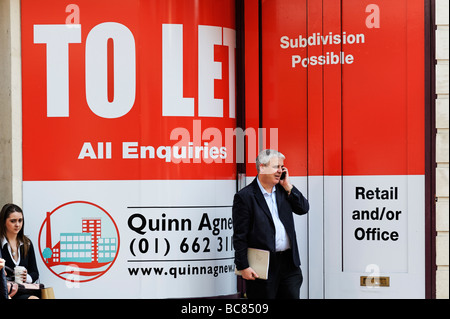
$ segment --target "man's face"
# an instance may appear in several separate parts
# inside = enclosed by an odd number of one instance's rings
[[[276,157],[272,157],[267,165],[260,165],[260,173],[259,171],[260,179],[261,181],[267,184],[275,185],[279,182],[284,164],[284,160],[281,158]]]

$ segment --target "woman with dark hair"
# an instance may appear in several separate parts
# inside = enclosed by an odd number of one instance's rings
[[[13,277],[14,275],[13,271],[16,266],[21,266],[25,267],[25,271],[22,274],[23,283],[34,283],[39,277],[35,255],[33,246],[31,241],[28,237],[24,235],[24,216],[21,208],[14,204],[5,204],[0,213],[0,242],[1,254],[5,262],[7,277]],[[18,292],[12,299],[34,299],[38,297],[26,294],[21,294]]]

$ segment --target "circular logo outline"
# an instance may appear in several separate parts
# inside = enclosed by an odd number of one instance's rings
[[[43,253],[41,249],[41,241],[42,231],[47,222],[47,215],[40,228],[38,236],[38,242],[39,254],[44,264],[47,268],[49,270],[56,276],[61,279],[65,281],[79,282],[80,283],[87,282],[95,280],[99,278],[109,271],[109,270],[113,265],[116,261],[119,253],[120,247],[120,235],[119,230],[115,221],[109,213],[105,209],[98,205],[91,202],[85,201],[72,201],[63,204],[57,207],[49,213],[49,217],[61,208],[68,205],[78,203],[86,204],[91,205],[99,209],[108,216],[111,221],[116,229],[117,237],[117,247],[116,254],[114,258],[110,263],[107,269],[106,269],[99,274],[90,279],[82,280],[67,279],[62,276],[58,274],[52,269],[48,266],[43,256]]]

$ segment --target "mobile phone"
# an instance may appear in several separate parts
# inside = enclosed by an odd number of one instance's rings
[[[286,172],[284,170],[281,175],[280,180],[284,180],[286,176]]]

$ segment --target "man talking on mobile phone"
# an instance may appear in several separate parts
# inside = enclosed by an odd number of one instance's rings
[[[235,263],[237,270],[241,271],[242,276],[246,281],[247,295],[249,299],[259,298],[270,299],[279,298],[298,299],[303,278],[300,267],[300,260],[294,223],[293,213],[300,215],[306,214],[310,208],[307,200],[299,190],[291,184],[288,170],[284,165],[285,156],[276,150],[262,150],[256,160],[258,174],[251,184],[247,185],[234,196],[232,213],[233,217],[233,240],[235,252]],[[268,280],[258,279],[258,275],[249,265],[247,255],[248,248],[253,248],[270,251]]]

